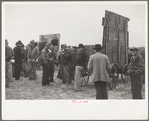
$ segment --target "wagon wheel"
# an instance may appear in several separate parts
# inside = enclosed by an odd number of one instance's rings
[[[83,74],[83,76],[81,80],[81,86],[86,86],[88,83],[89,79],[89,75],[87,71]]]
[[[126,83],[130,80],[130,76],[127,74],[128,66],[129,65],[125,64],[122,69],[121,76],[122,79],[124,83]]]
[[[108,85],[111,90],[116,87],[119,75],[118,70],[118,69],[117,65],[113,63],[111,66],[110,80],[111,80],[108,84]]]

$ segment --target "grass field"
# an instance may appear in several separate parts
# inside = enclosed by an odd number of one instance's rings
[[[31,81],[27,78],[21,77],[23,79],[20,81],[15,81],[10,82],[10,87],[8,88],[6,88],[6,99],[11,100],[43,100],[47,99],[54,100],[61,100],[84,99],[95,100],[96,98],[96,93],[93,82],[89,81],[88,85],[84,87],[82,87],[83,92],[75,92],[72,90],[73,86],[73,84],[62,84],[62,80],[61,80],[57,78],[56,79],[57,73],[55,73],[55,79],[54,77],[55,83],[51,83],[49,87],[43,87],[41,77],[42,79],[42,71],[37,71],[37,80]],[[131,99],[131,93],[130,82],[124,83],[120,81],[120,82],[116,88],[117,89],[109,90],[107,87],[108,91],[108,98],[112,100],[123,99]],[[145,87],[143,84],[142,93],[143,98],[145,98]]]

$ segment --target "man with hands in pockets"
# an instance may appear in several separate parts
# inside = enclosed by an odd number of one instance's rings
[[[96,50],[96,53],[90,56],[88,64],[88,70],[91,75],[91,80],[92,78],[96,89],[96,99],[108,99],[108,95],[106,87],[107,87],[107,81],[108,83],[110,79],[109,75],[110,71],[110,63],[108,57],[100,52],[103,47],[99,44],[96,44],[94,49]]]

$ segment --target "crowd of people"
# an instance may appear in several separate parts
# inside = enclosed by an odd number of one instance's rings
[[[5,48],[6,58],[6,87],[9,87],[9,82],[14,80],[13,79],[13,78],[17,81],[21,80],[20,76],[22,71],[24,73],[24,77],[29,77],[29,80],[36,80],[36,59],[38,58],[39,54],[39,50],[37,46],[37,43],[33,40],[26,46],[26,50],[24,47],[24,44],[19,40],[20,41],[16,42],[15,46],[12,50],[12,48],[8,46],[8,40],[5,40],[6,50]],[[10,71],[7,71],[8,70]]]
[[[42,67],[43,72],[42,77],[42,85],[47,87],[51,84],[49,83],[54,83],[54,67],[56,62],[58,63],[59,67],[57,78],[61,79],[62,80],[62,84],[71,84],[73,79],[74,81],[74,86],[73,90],[76,92],[80,91],[84,91],[81,88],[81,79],[83,75],[85,68],[86,67],[87,67],[88,73],[91,77],[94,83],[96,91],[96,99],[108,99],[107,84],[110,80],[110,71],[111,69],[109,60],[107,55],[101,53],[101,49],[103,48],[100,44],[96,44],[94,48],[97,52],[89,57],[89,61],[87,63],[87,55],[84,50],[84,46],[83,44],[79,44],[77,48],[73,48],[78,50],[76,56],[72,56],[72,54],[70,51],[70,47],[65,44],[62,44],[59,51],[57,52],[56,57],[53,55],[53,45],[50,43],[46,43],[44,47],[40,53],[39,51],[39,47],[38,49],[37,44],[38,43],[33,40],[26,46],[26,49],[24,49],[24,45],[20,40],[16,42],[16,46],[12,49],[12,48],[8,46],[8,40],[5,40],[6,47],[5,51],[6,55],[5,59],[6,63],[6,87],[9,87],[9,82],[13,80],[14,77],[16,81],[20,81],[21,79],[20,77],[21,71],[24,71],[24,77],[29,77],[29,80],[36,80],[36,77],[37,61]],[[144,60],[142,56],[138,53],[138,49],[136,48],[131,48],[130,51],[131,49],[132,56],[130,64],[129,64],[127,73],[130,75],[131,79],[131,85],[132,95],[133,99],[142,99],[141,92],[142,86],[141,77],[144,73]],[[12,71],[12,61],[11,61],[13,57],[14,61],[14,71]]]

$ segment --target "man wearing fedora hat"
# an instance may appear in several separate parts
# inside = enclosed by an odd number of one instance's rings
[[[5,62],[6,74],[5,73],[6,77],[6,81],[5,79],[6,83],[5,82],[7,88],[8,86],[9,88],[9,82],[12,81],[12,66],[11,59],[13,55],[13,53],[12,48],[8,46],[8,40],[5,40],[5,60],[6,64]]]
[[[16,43],[16,47],[13,49],[15,62],[14,72],[13,76],[15,77],[15,80],[19,80],[20,78],[20,73],[22,69],[22,55],[21,50],[22,42],[20,40]]]
[[[87,55],[86,54],[84,51],[84,45],[83,44],[79,44],[77,48],[78,48],[79,51],[78,52],[76,58],[76,60],[75,65],[76,63],[75,71],[74,86],[75,91],[81,91],[81,80],[84,69],[85,68],[86,60]]]
[[[132,55],[130,63],[128,69],[128,71],[127,71],[131,78],[131,84],[132,98],[135,99],[142,99],[142,97],[141,93],[142,85],[141,76],[144,75],[145,70],[144,65],[144,59],[141,54],[138,53],[139,50],[137,49],[139,48],[133,47],[131,48],[130,49]]]
[[[96,44],[94,49],[96,50],[96,53],[90,56],[88,64],[88,70],[91,75],[91,80],[92,78],[96,89],[96,99],[108,99],[108,95],[106,87],[107,87],[107,82],[110,80],[108,72],[109,74],[110,70],[110,63],[108,57],[100,52],[102,48],[103,47],[99,44]]]

